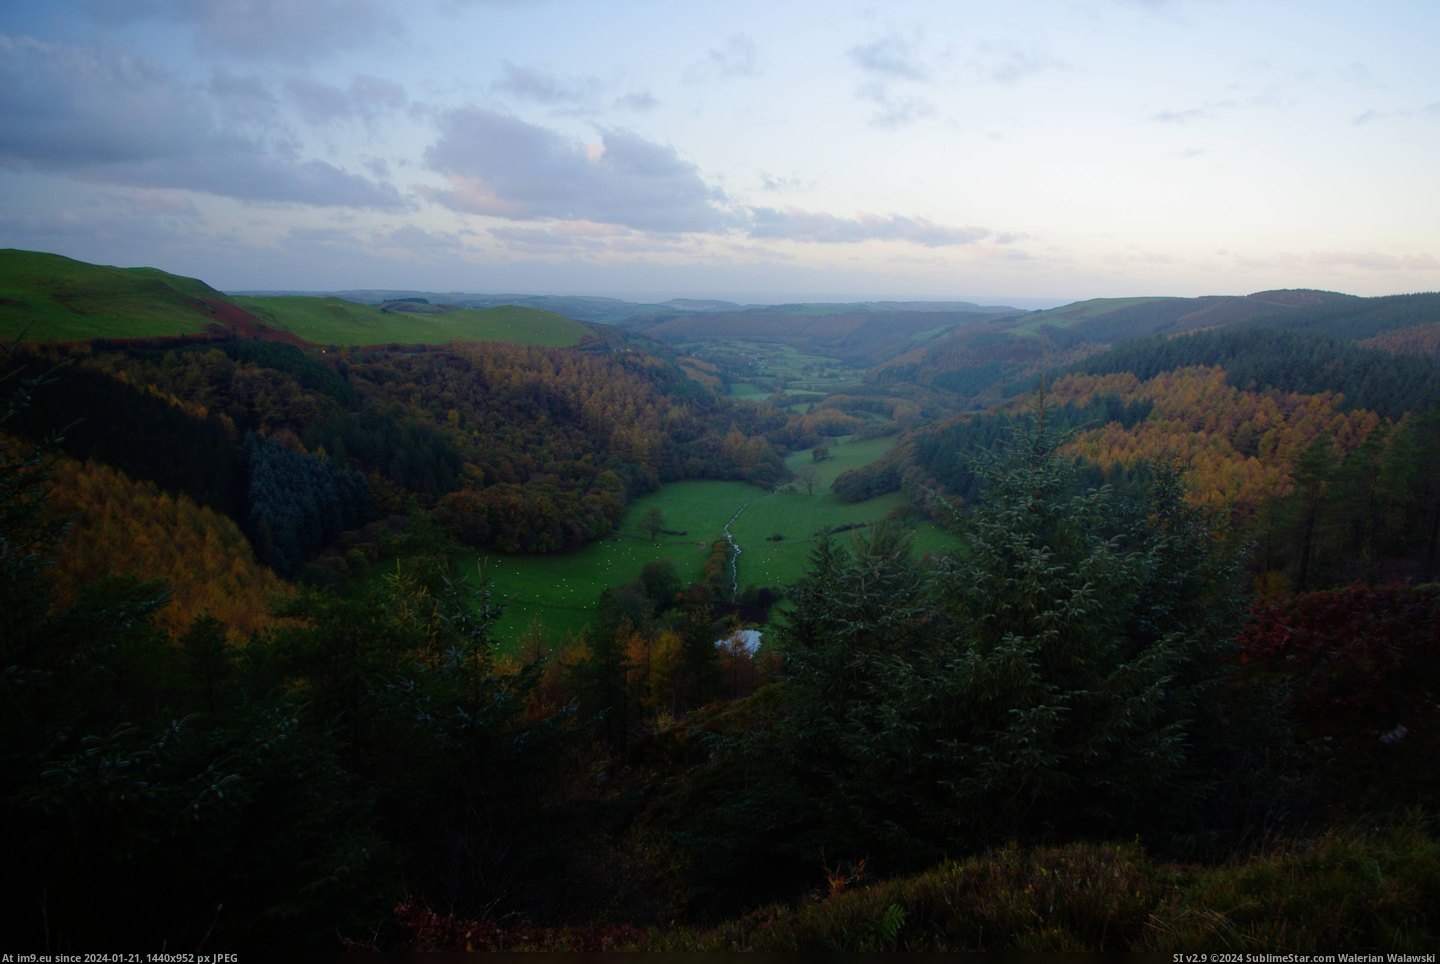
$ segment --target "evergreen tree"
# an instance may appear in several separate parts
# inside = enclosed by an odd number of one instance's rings
[[[776,852],[797,862],[867,858],[880,869],[921,865],[941,854],[983,846],[1000,836],[1041,838],[1092,833],[1169,835],[1193,831],[1229,737],[1215,709],[1215,692],[1238,611],[1232,597],[1234,566],[1202,517],[1184,503],[1177,473],[1160,466],[1145,500],[1137,503],[1105,487],[1089,488],[1074,463],[1060,456],[1043,409],[1005,451],[977,465],[986,497],[961,523],[966,546],[930,569],[915,563],[899,535],[881,526],[846,550],[827,539],[817,542],[809,572],[790,593],[792,611],[781,641],[786,664],[774,723],[733,745],[760,788],[727,811],[737,816],[765,810]]]

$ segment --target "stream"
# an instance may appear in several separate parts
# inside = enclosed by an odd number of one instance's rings
[[[732,603],[738,598],[738,559],[743,550],[740,544],[736,542],[730,530],[731,525],[754,501],[753,499],[740,506],[723,527],[722,531],[731,549],[730,564],[732,579]]]

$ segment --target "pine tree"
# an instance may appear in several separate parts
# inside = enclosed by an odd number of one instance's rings
[[[1048,430],[1043,408],[1002,454],[980,460],[984,500],[959,522],[966,546],[930,568],[914,562],[899,535],[881,526],[847,550],[824,538],[814,548],[810,571],[790,592],[791,616],[781,640],[785,663],[776,724],[737,743],[746,767],[760,768],[769,820],[784,828],[775,847],[799,860],[815,860],[822,845],[832,860],[869,857],[873,867],[914,865],[1005,836],[1040,837],[1094,833],[1186,832],[1208,798],[1207,775],[1227,736],[1210,707],[1238,610],[1230,601],[1235,568],[1204,517],[1185,503],[1178,473],[1161,465],[1142,502],[1088,484],[1075,464],[1058,453],[1063,440]]]

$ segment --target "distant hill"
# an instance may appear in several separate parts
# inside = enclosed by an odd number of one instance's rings
[[[990,309],[951,308],[946,310],[928,306],[917,310],[877,308],[864,305],[786,305],[713,312],[669,312],[627,322],[625,328],[662,342],[676,344],[732,340],[772,341],[791,345],[802,351],[834,357],[852,365],[869,368],[942,338],[958,329],[983,328],[996,318],[1009,316]]]
[[[594,333],[591,326],[551,311],[519,306],[500,306],[482,309],[427,305],[416,302],[387,302],[380,305],[368,305],[333,297],[280,296],[272,297],[237,297],[233,300],[274,327],[284,329],[316,344],[355,345],[396,343],[411,344],[441,344],[455,340],[486,340],[555,347],[575,345]]]
[[[1068,330],[1085,341],[1107,343],[1145,335],[1183,331],[1237,323],[1318,306],[1344,305],[1362,300],[1349,295],[1311,290],[1261,292],[1245,296],[1160,297],[1090,300],[1030,314],[1023,327],[1023,333],[1033,333],[1047,326]]]
[[[676,298],[660,303],[641,303],[606,297],[415,291],[406,289],[356,289],[306,293],[304,297],[336,299],[416,315],[438,315],[461,308],[498,308],[506,306],[551,311],[579,321],[613,325],[667,344],[736,340],[761,340],[788,343],[800,350],[831,356],[866,369],[940,338],[957,327],[1025,313],[1013,307],[980,305],[969,302],[915,301],[820,302],[765,305],[743,304],[723,300]],[[242,297],[298,297],[297,292],[244,292]]]
[[[255,324],[257,320],[237,313],[237,309],[224,295],[199,280],[174,275],[152,268],[121,268],[89,264],[53,254],[13,249],[0,250],[0,339],[11,341],[20,338],[47,342],[182,335]]]
[[[615,324],[640,316],[678,309],[673,303],[661,304],[636,303],[613,298],[594,296],[567,296],[424,291],[404,289],[348,289],[332,291],[247,290],[231,293],[246,297],[330,297],[372,306],[421,299],[431,304],[456,308],[481,308],[515,306],[551,311],[579,321]]]
[[[578,320],[620,325],[649,325],[677,314],[702,314],[753,313],[795,315],[878,313],[949,313],[1012,314],[1020,310],[1009,306],[984,306],[968,302],[918,301],[818,302],[772,304],[745,304],[715,299],[674,298],[660,303],[632,302],[610,297],[573,295],[535,295],[508,293],[431,292],[403,289],[351,289],[347,290],[309,292],[258,290],[236,291],[236,295],[265,297],[282,296],[332,297],[372,305],[422,300],[431,304],[458,307],[492,307],[510,305],[550,310]]]
[[[1217,330],[1277,329],[1353,343],[1395,332],[1385,343],[1394,350],[1404,351],[1406,345],[1424,346],[1426,326],[1440,320],[1440,293],[1365,298],[1334,292],[1298,289],[1265,291],[1244,296],[1158,297],[1094,299],[1046,310],[991,318],[984,326],[957,327],[930,343],[883,361],[872,375],[880,380],[911,381],[952,391],[968,399],[970,407],[983,408],[1030,387],[1041,373],[1061,370],[1101,351],[1143,339],[1165,339],[1187,333]],[[1401,337],[1400,332],[1415,332],[1411,338]]]
[[[10,249],[0,250],[0,341],[77,342],[101,339],[145,339],[183,336],[256,338],[300,344],[437,344],[455,340],[484,340],[548,346],[575,345],[596,333],[589,325],[552,311],[515,305],[479,308],[398,300],[407,296],[390,292],[392,302],[373,306],[342,299],[310,296],[238,297],[223,294],[200,280],[173,275],[154,268],[124,268],[95,265],[48,253]]]

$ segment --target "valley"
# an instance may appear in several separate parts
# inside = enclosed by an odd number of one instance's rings
[[[898,515],[914,530],[916,550],[923,553],[953,546],[955,539],[926,518],[915,519],[898,492],[852,504],[839,500],[829,486],[840,473],[872,463],[894,444],[893,439],[835,441],[829,447],[832,454],[818,463],[808,451],[793,454],[786,461],[791,470],[813,470],[810,492],[802,482],[767,490],[741,482],[686,481],[665,484],[656,492],[636,498],[613,534],[584,548],[559,556],[486,556],[470,563],[484,573],[502,613],[494,626],[495,636],[505,650],[516,646],[537,628],[546,639],[580,635],[596,612],[599,593],[635,579],[647,563],[669,560],[685,584],[701,581],[714,544],[728,530],[741,552],[732,552],[716,593],[733,603],[741,590],[767,588],[780,592],[804,574],[817,532],[846,532]],[[637,523],[650,510],[662,511],[665,529],[652,539]]]
[[[1440,738],[1440,294],[1359,297],[1320,291],[1089,300],[1042,311],[941,302],[770,305],[391,291],[227,295],[194,278],[0,250],[0,806],[19,846],[5,896],[31,929],[62,923],[71,947],[127,936],[244,949],[464,949],[1084,949],[1166,951],[1180,945],[1268,950],[1300,919],[1305,946],[1424,948],[1439,933],[1435,758]],[[761,634],[758,650],[727,643],[739,631]],[[123,867],[134,893],[107,885]],[[1119,883],[1095,906],[1098,879]]]

